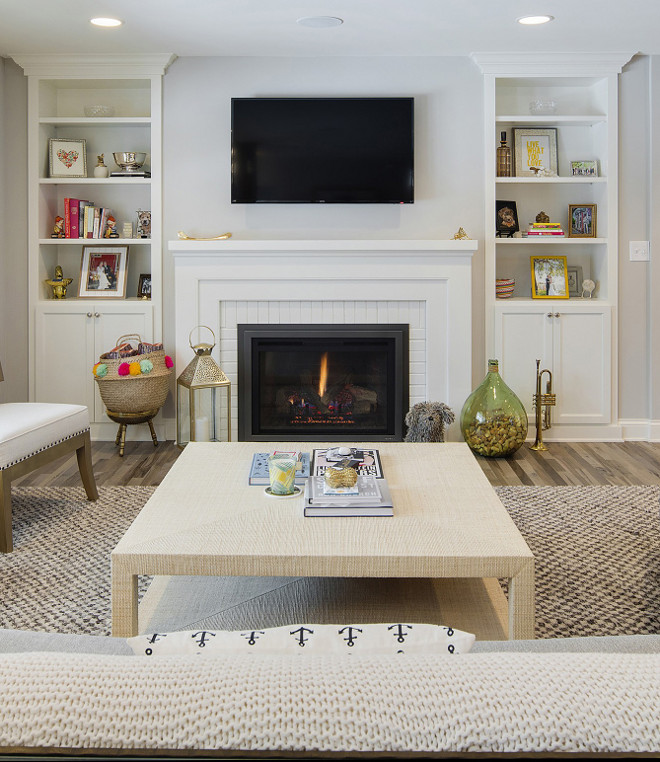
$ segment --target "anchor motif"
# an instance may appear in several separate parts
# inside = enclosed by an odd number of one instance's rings
[[[357,636],[353,633],[362,633],[361,629],[349,626],[339,629],[339,634],[343,634],[343,633],[348,631],[348,636],[344,639],[349,647],[353,647]]]
[[[394,625],[388,626],[388,630],[396,629],[394,634],[397,636],[397,642],[401,643],[405,642],[405,638],[410,633],[404,632],[404,628],[412,629],[411,625],[396,624],[398,625]]]
[[[297,635],[298,645],[303,648],[308,640],[308,638],[305,638],[305,633],[313,634],[314,631],[303,626],[302,626],[296,630],[290,632],[290,635]]]
[[[255,645],[256,641],[259,639],[259,635],[263,635],[266,633],[263,631],[252,631],[249,633],[241,633],[242,637],[248,638],[248,645]]]
[[[215,637],[215,633],[207,631],[202,631],[195,633],[191,636],[197,643],[200,648],[205,647],[208,636]]]

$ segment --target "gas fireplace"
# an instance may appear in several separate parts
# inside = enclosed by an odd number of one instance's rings
[[[260,440],[357,440],[401,441],[403,437],[403,421],[409,398],[408,326],[399,324],[329,325],[322,324],[286,325],[238,324],[238,413],[239,441]]]

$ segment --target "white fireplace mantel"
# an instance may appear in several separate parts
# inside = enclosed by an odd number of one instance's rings
[[[176,373],[180,373],[190,359],[189,336],[191,329],[201,324],[211,327],[219,341],[213,354],[232,383],[232,407],[237,408],[237,323],[407,323],[411,326],[410,371],[410,403],[431,399],[448,403],[458,413],[471,388],[471,259],[479,244],[475,240],[245,240],[233,239],[212,241],[171,240],[168,247],[174,261],[175,291]]]

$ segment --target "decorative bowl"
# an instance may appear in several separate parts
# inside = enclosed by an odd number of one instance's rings
[[[557,102],[553,99],[548,99],[541,98],[533,100],[529,104],[529,109],[531,114],[546,115],[556,114],[557,110]]]
[[[515,286],[515,278],[502,278],[495,281],[496,298],[510,298],[513,294]]]
[[[105,105],[90,105],[88,106],[84,106],[84,113],[86,117],[110,117],[114,116],[115,111],[114,107]]]
[[[113,157],[116,164],[122,169],[126,171],[139,171],[146,159],[146,152],[113,152]]]

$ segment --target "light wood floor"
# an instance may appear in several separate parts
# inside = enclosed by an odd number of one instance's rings
[[[525,444],[513,457],[504,459],[476,458],[493,486],[636,485],[660,485],[660,444],[638,442],[616,443],[550,443],[548,452],[536,453]],[[125,485],[158,485],[181,451],[173,442],[160,443],[156,449],[151,442],[128,442],[123,457],[119,457],[117,448],[113,442],[93,442],[93,464],[98,486]],[[59,460],[14,482],[15,486],[80,486],[80,480],[75,456]]]

